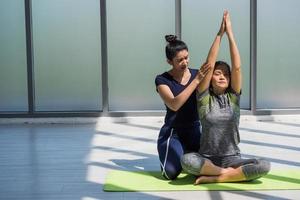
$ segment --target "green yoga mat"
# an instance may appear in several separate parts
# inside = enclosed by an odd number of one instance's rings
[[[197,185],[193,185],[196,177],[189,175],[181,173],[178,178],[172,181],[166,180],[162,177],[160,172],[148,171],[127,171],[113,170],[108,173],[103,189],[105,191],[125,192],[136,191],[177,191],[210,190],[293,190],[300,189],[300,170],[271,170],[269,174],[263,177],[256,180],[250,182],[230,183],[214,183]]]

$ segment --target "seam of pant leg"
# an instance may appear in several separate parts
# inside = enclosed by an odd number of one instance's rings
[[[164,164],[161,163],[162,168],[163,170],[162,171],[162,175],[166,174],[164,175],[169,179],[170,179],[167,174],[165,170],[165,167],[168,155],[169,145],[171,137],[173,132],[173,128],[172,127],[170,135],[167,141],[166,153],[164,161]]]

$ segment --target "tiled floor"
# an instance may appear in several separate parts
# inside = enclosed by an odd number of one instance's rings
[[[300,199],[300,190],[250,191],[216,191],[210,192],[206,191],[182,192],[104,192],[102,188],[107,172],[112,169],[119,169],[134,170],[138,169],[153,170],[159,170],[159,163],[156,151],[156,139],[164,118],[136,117],[138,118],[114,118],[107,120],[99,119],[98,123],[83,123],[49,124],[42,123],[24,124],[20,123],[16,124],[9,123],[0,125],[0,200],[7,200],[17,199],[24,200],[50,199],[61,200],[101,200],[117,200],[182,199],[186,200],[201,199],[226,200],[239,199]],[[242,117],[240,126],[241,142],[240,146],[243,154],[247,157],[257,156],[264,157],[270,160],[273,168],[296,168],[300,170],[300,115],[287,118],[281,117],[273,121],[258,121]]]

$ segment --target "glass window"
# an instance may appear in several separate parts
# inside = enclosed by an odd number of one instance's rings
[[[132,0],[128,1],[120,0],[108,0],[107,3],[107,22],[108,28],[107,32],[108,42],[108,75],[109,97],[109,110],[114,111],[149,110],[164,109],[163,103],[156,91],[154,81],[156,75],[162,73],[170,68],[166,61],[164,49],[166,44],[164,37],[167,34],[174,34],[175,30],[175,0]]]
[[[258,22],[257,45],[257,106],[259,109],[298,108],[300,107],[299,79],[300,67],[299,69],[300,45],[300,39],[299,41],[300,29],[299,25],[300,17],[300,1],[296,0],[278,1],[280,0],[266,0],[257,2],[258,11],[257,24]]]
[[[23,0],[16,1],[6,0],[0,0],[0,26],[1,28],[0,35],[0,92],[1,96],[0,101],[0,112],[2,111],[6,112],[13,111],[28,111],[27,75],[26,45],[24,4]]]
[[[102,110],[101,72],[100,9],[100,1],[92,0],[32,0],[33,26],[34,67],[36,111],[79,111]]]
[[[243,94],[241,100],[241,108],[248,109],[250,108],[250,4],[249,0],[243,0],[237,1],[225,0],[221,1],[217,0],[204,0],[200,1],[188,0],[184,0],[182,3],[182,40],[186,42],[189,48],[190,60],[190,66],[193,68],[199,68],[206,59],[209,49],[219,29],[223,12],[227,9],[230,13],[235,37],[240,53],[242,62],[243,82]],[[222,42],[218,60],[223,60],[230,64],[230,55],[227,37],[224,35]]]

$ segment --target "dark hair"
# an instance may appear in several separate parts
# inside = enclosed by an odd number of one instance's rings
[[[230,65],[223,61],[216,61],[215,63],[214,70],[216,70],[218,66],[223,66],[227,68],[229,75],[229,86],[230,88],[231,80],[231,70]],[[211,81],[210,83],[210,89],[212,86]]]
[[[173,35],[166,35],[165,38],[168,43],[166,46],[165,50],[167,59],[171,61],[176,55],[179,51],[183,50],[187,50],[188,52],[188,48],[186,44],[182,41],[177,39],[177,36]]]
[[[231,69],[229,65],[230,64],[225,63],[227,62],[221,61],[216,61],[215,64],[214,69],[215,69],[219,66],[223,66],[227,68],[229,73],[230,76],[231,74]]]

